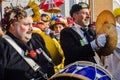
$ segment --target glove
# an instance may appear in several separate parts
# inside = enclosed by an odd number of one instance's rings
[[[100,47],[104,47],[106,42],[106,34],[101,34],[100,36],[99,34],[96,40],[96,45],[98,45]]]
[[[99,49],[100,47],[104,47],[106,42],[106,34],[101,34],[99,35],[98,35],[97,39],[94,40],[90,43],[92,48],[93,48],[93,50]]]

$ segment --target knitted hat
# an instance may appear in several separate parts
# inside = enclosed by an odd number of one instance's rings
[[[50,29],[54,30],[53,29],[56,24],[62,24],[65,28],[66,26],[67,20],[65,19],[61,16],[53,16],[50,23]]]
[[[78,4],[74,4],[71,8],[70,12],[70,16],[73,17],[73,13],[80,11],[82,9],[89,9],[89,5],[87,3],[83,2],[79,2]]]

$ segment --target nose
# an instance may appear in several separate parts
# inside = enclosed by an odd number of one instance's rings
[[[29,28],[32,32],[33,28],[33,24],[30,24]]]
[[[90,18],[90,17],[89,13],[86,17],[86,18]]]

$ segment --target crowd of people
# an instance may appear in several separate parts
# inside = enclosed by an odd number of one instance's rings
[[[21,6],[17,6],[10,8],[6,11],[5,12],[3,19],[1,19],[0,26],[0,80],[46,80],[63,68],[68,65],[77,61],[87,61],[91,62],[95,64],[98,64],[106,68],[112,75],[115,80],[119,80],[120,78],[119,76],[120,72],[119,65],[120,67],[119,59],[120,61],[119,48],[119,41],[120,35],[119,37],[120,19],[120,8],[114,10],[113,14],[115,15],[116,23],[116,27],[118,34],[118,41],[115,49],[111,55],[108,55],[105,60],[104,65],[101,65],[101,63],[99,59],[101,59],[101,55],[97,54],[97,50],[104,47],[107,42],[106,39],[106,34],[104,34],[96,35],[95,29],[90,25],[90,8],[88,4],[84,2],[80,2],[77,4],[75,4],[71,7],[70,12],[70,17],[65,18],[61,15],[56,15],[50,16],[47,14],[41,14],[40,18],[41,19],[37,21],[33,21],[32,16],[33,15],[28,15],[27,11],[22,7]]]

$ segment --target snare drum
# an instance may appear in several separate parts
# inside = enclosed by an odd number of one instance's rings
[[[49,80],[113,80],[113,78],[111,74],[105,69],[99,65],[91,62],[83,61],[79,61],[75,62],[66,66],[64,67],[66,68],[61,69],[58,73],[54,74]]]

